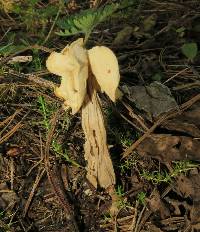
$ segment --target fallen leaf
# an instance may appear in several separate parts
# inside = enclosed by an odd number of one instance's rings
[[[137,150],[140,155],[147,156],[158,159],[162,162],[168,162],[176,160],[187,160],[200,161],[200,141],[197,140],[190,137],[182,136],[174,136],[170,134],[159,134],[157,135],[153,134],[147,138],[138,146]]]
[[[181,136],[181,133],[185,135],[196,137],[200,137],[200,129],[195,125],[191,122],[182,120],[180,120],[184,118],[182,117],[178,118],[175,118],[171,120],[166,121],[162,126],[161,124],[161,128],[163,128],[175,133],[179,133]]]
[[[147,199],[148,205],[151,210],[155,213],[159,212],[162,219],[167,218],[171,215],[170,214],[169,210],[165,204],[161,199],[159,192],[156,190],[155,190],[152,195],[150,199]]]
[[[167,112],[175,108],[178,108],[178,106],[170,91],[168,87],[160,83],[155,81],[148,86],[133,86],[129,87],[125,85],[121,87],[123,88],[122,89],[127,96],[130,101],[134,102],[137,108],[144,111],[150,115],[151,117],[155,118],[162,114],[163,113]]]

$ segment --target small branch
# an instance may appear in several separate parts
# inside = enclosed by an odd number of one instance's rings
[[[13,70],[11,70],[10,69],[9,74],[22,78],[26,79],[39,85],[43,87],[55,89],[54,88],[58,86],[54,83],[50,81],[44,79],[38,76],[33,74],[29,74],[19,73]]]
[[[44,45],[46,43],[51,35],[52,32],[55,26],[55,24],[61,12],[62,8],[63,7],[60,7],[57,13],[54,21],[49,31],[49,32],[46,37],[43,43],[41,44]]]
[[[28,200],[26,202],[25,207],[23,213],[23,217],[25,217],[27,213],[30,206],[32,200],[34,196],[36,189],[40,182],[40,181],[42,178],[45,172],[45,169],[41,170],[40,170],[37,175],[31,191],[29,195]]]
[[[51,165],[50,162],[49,157],[49,153],[51,142],[53,137],[56,124],[60,110],[57,110],[51,121],[52,122],[51,127],[48,133],[47,138],[45,149],[45,157],[44,155],[45,168],[47,173],[48,179],[55,195],[56,195],[59,202],[63,208],[68,218],[72,223],[74,232],[79,232],[78,226],[76,222],[72,208],[64,192],[64,188],[62,184],[63,183],[60,175],[58,170],[57,163],[55,157],[54,158],[54,165]]]

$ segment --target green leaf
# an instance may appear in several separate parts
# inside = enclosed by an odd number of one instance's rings
[[[116,3],[108,4],[97,9],[90,9],[84,10],[77,14],[71,16],[65,17],[57,21],[57,23],[56,23],[61,30],[62,31],[55,33],[61,36],[68,36],[77,34],[82,33],[86,35],[86,37],[88,37],[92,30],[100,23],[101,23],[106,20],[117,11],[121,11],[129,7],[135,7],[139,4],[140,0],[131,0],[133,1],[127,0],[123,0],[118,3]]]
[[[100,8],[96,10],[92,9],[88,9],[83,11],[78,14],[69,17],[65,17],[62,19],[57,21],[57,25],[62,29],[65,31],[61,31],[55,34],[57,34],[63,36],[68,36],[80,33],[88,34],[95,27],[100,23],[104,21],[115,12],[118,8],[119,4],[111,4]]]
[[[0,46],[0,55],[4,56],[5,57],[12,54],[13,53],[14,53],[20,50],[25,48],[25,46],[23,45],[13,45],[13,43],[9,43],[9,44],[4,46]]]
[[[198,48],[196,43],[185,43],[181,48],[182,53],[189,59],[191,60],[195,58],[198,52]]]
[[[159,81],[157,82],[161,81],[162,77],[162,73],[159,72],[155,74],[151,77],[152,80],[157,81]]]
[[[177,34],[178,33],[181,33],[185,31],[187,29],[184,27],[180,27],[176,29]]]

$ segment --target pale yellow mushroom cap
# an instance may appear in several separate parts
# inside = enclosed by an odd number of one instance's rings
[[[70,47],[69,45],[64,48],[61,53],[63,54],[67,54],[68,53],[73,56],[81,63],[88,63],[87,54],[85,49],[83,49],[83,46],[84,42],[83,38],[80,38],[70,44]]]
[[[48,58],[46,62],[47,69],[52,73],[61,76],[61,86],[55,89],[55,94],[59,97],[65,100],[64,104],[72,108],[72,114],[75,114],[81,107],[85,97],[86,93],[86,86],[88,75],[88,62],[87,53],[83,46],[83,39],[79,39],[71,44],[71,45],[64,48],[61,53],[53,52]]]
[[[54,74],[62,77],[63,75],[64,77],[66,73],[75,69],[79,69],[79,64],[74,57],[68,54],[65,54],[65,55],[61,53],[60,53],[55,52],[51,53],[46,62],[46,66],[49,71]]]
[[[88,51],[89,59],[92,71],[95,76],[98,83],[101,89],[101,91],[103,91],[109,96],[112,101],[116,101],[116,91],[119,84],[120,79],[119,68],[118,62],[116,57],[112,50],[104,46],[96,46],[89,50]]]
[[[116,94],[120,79],[119,68],[117,59],[115,55],[109,48],[102,46],[97,46],[87,51],[83,46],[83,40],[84,39],[80,38],[64,48],[61,53],[53,52],[49,57],[46,62],[47,69],[52,73],[57,75],[61,77],[61,84],[59,88],[56,88],[55,92],[57,96],[65,100],[64,104],[72,108],[72,113],[75,114],[80,108],[84,100],[86,93],[86,89],[88,74],[88,56],[91,68],[91,69],[102,91],[106,93],[110,97],[112,101],[116,101]]]

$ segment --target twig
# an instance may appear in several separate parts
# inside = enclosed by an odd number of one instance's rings
[[[42,136],[40,132],[39,131],[40,145],[40,150],[41,156],[40,160],[33,165],[26,174],[27,178],[29,176],[33,169],[37,167],[44,159],[43,148],[42,140]]]
[[[78,226],[75,220],[74,213],[72,210],[71,205],[70,205],[66,196],[64,192],[64,189],[62,184],[62,180],[60,175],[58,171],[56,160],[54,158],[54,166],[51,167],[49,159],[49,152],[51,143],[56,125],[56,124],[60,110],[58,110],[54,115],[52,119],[52,122],[51,127],[48,133],[47,138],[44,157],[45,165],[46,170],[49,181],[54,192],[57,197],[57,198],[64,210],[67,215],[68,219],[72,222],[73,226],[73,231],[75,232],[79,232]]]
[[[14,169],[15,171],[14,166],[14,162],[12,157],[11,156],[10,169],[10,177],[11,181],[10,179],[11,187],[12,192],[14,188]]]
[[[21,121],[17,123],[10,131],[0,138],[0,144],[8,140],[17,130],[23,126],[23,123],[22,125]]]
[[[54,21],[47,35],[47,36],[42,44],[43,45],[47,42],[52,32],[56,22],[61,12],[62,8],[63,7],[59,7],[59,8]]]
[[[139,201],[136,201],[135,210],[131,225],[129,229],[129,230],[134,231],[134,230],[136,226],[136,220],[138,213],[138,211]]]
[[[4,126],[4,128],[8,126],[13,120],[17,114],[19,114],[22,109],[18,110],[16,110],[13,115],[10,116],[4,120],[5,121],[0,122],[0,127],[3,127]],[[7,124],[7,126],[5,126],[3,125]],[[3,131],[1,131],[0,136],[2,132]]]
[[[32,200],[36,189],[39,183],[45,172],[45,169],[41,170],[43,171],[38,172],[36,179],[34,183],[31,191],[28,198],[27,202],[26,202],[23,214],[23,217],[27,216],[26,215]]]
[[[137,232],[138,231],[138,227],[141,220],[144,212],[146,208],[146,206],[144,206],[140,213],[135,226],[134,232]]]
[[[196,81],[192,83],[189,83],[177,86],[172,88],[172,89],[176,91],[186,89],[196,88],[194,87],[198,88],[197,87],[199,88],[200,84],[200,81]]]
[[[121,101],[122,103],[126,108],[129,112],[129,115],[134,119],[136,119],[143,129],[144,131],[148,131],[149,129],[139,117],[139,116],[134,113],[132,109],[128,104],[123,101]]]
[[[144,130],[140,128],[135,124],[131,121],[125,116],[121,113],[120,112],[120,116],[124,119],[130,124],[134,127],[139,131],[144,133],[146,130],[144,132]]]
[[[54,89],[57,85],[50,81],[44,79],[38,76],[33,74],[29,74],[19,73],[13,70],[9,70],[11,71],[9,73],[15,76],[23,78],[35,83],[42,86],[43,87],[49,88],[53,88]]]
[[[169,78],[164,82],[162,83],[165,84],[173,79],[183,73],[189,69],[188,67],[180,71],[171,77]]]

